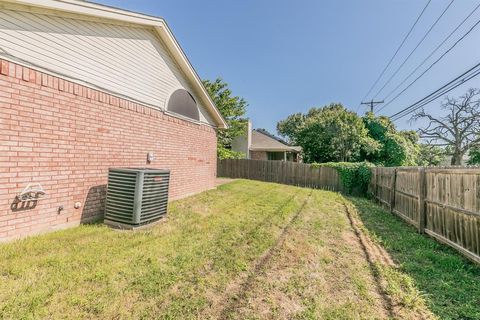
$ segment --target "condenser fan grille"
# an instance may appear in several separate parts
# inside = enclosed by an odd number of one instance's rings
[[[105,223],[120,227],[133,227],[145,225],[158,220],[167,213],[169,178],[170,174],[168,170],[152,169],[120,168],[113,168],[109,170],[105,216]]]

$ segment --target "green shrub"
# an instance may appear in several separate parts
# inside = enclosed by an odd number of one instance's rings
[[[245,158],[245,154],[241,152],[236,152],[229,149],[227,149],[221,146],[218,146],[217,149],[217,155],[218,159],[222,160],[227,159],[240,159]]]
[[[327,163],[313,163],[312,166],[317,167],[328,167],[335,168],[339,172],[341,180],[345,189],[346,193],[351,194],[366,195],[370,181],[371,177],[371,168],[375,166],[368,162],[329,162]]]

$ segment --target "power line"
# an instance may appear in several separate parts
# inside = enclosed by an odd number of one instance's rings
[[[401,49],[420,19],[429,5],[431,1],[432,0],[428,0],[428,1],[417,18],[404,38],[389,61],[380,74],[371,87],[365,95],[361,100],[361,101],[365,100],[368,95],[369,95],[390,65],[398,53],[400,49]],[[357,108],[357,112],[361,105],[361,103],[360,103]]]
[[[480,2],[462,21],[451,33],[432,51],[419,65],[392,90],[385,96],[384,100],[386,100],[399,88],[419,69],[424,65],[426,61],[432,57],[438,50],[438,49],[442,47],[445,42],[448,41],[455,32],[471,17],[480,6]],[[379,111],[383,110],[386,106],[386,105],[377,110]]]
[[[407,107],[390,116],[391,119],[395,121],[422,107],[443,95],[449,92],[468,81],[472,79],[480,74],[480,63],[477,64],[461,74],[438,89]]]
[[[423,107],[433,101],[446,94],[464,83],[465,83],[479,75],[480,75],[480,71],[477,71],[477,72],[470,76],[461,80],[462,81],[458,83],[454,86],[437,94],[437,95],[424,102],[420,105],[417,106],[413,109],[408,112],[398,116],[394,118],[392,118],[392,122],[400,119],[406,116],[410,113],[417,110],[422,107]]]
[[[377,92],[374,96],[374,100],[380,93],[391,81],[397,74],[418,48],[424,41],[433,29],[445,14],[451,6],[455,0],[451,0],[450,2],[440,15],[430,27],[425,34],[409,54],[403,61],[395,71],[385,83]]]
[[[480,24],[480,20],[479,20],[463,35],[448,49],[436,60],[426,69],[405,88],[400,92],[391,100],[382,107],[382,109],[386,108],[389,105],[408,89],[425,74],[435,65],[460,42],[468,35]]]
[[[480,74],[480,71],[477,71],[477,72],[467,78],[465,78],[458,82],[454,85],[439,92],[433,96],[423,101],[419,104],[415,105],[414,108],[412,108],[395,117],[391,118],[393,122],[394,121],[398,120],[419,109],[430,103],[451,91],[464,83],[477,76]]]
[[[442,90],[447,89],[447,90],[456,85],[460,83],[460,84],[464,82],[465,77],[467,77],[470,73],[475,72],[479,69],[480,65],[480,63],[478,63],[449,82],[433,92],[425,97],[417,101],[413,104],[408,107],[401,110],[391,116],[392,117],[397,117],[410,111],[414,109],[418,104],[423,102],[427,99],[438,93],[442,92]]]
[[[391,116],[392,120],[397,120],[418,109],[454,89],[476,76],[480,73],[479,63],[449,82],[425,97],[417,101],[413,104],[405,108]]]

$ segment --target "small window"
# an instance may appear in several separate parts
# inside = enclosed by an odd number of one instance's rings
[[[267,152],[267,159],[270,160],[284,160],[284,156],[285,156],[284,152]]]
[[[200,120],[199,115],[199,111],[195,100],[191,94],[187,91],[183,89],[179,89],[174,91],[170,97],[167,108],[170,111],[184,116],[198,121]]]

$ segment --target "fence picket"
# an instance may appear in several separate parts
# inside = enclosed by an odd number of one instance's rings
[[[226,159],[217,161],[217,174],[219,177],[240,178],[280,183],[291,185],[331,190],[336,191],[342,191],[343,187],[338,174],[335,168],[325,167],[315,168],[308,164],[280,161],[257,160],[241,159]]]
[[[390,202],[391,211],[416,227],[420,232],[424,232],[441,242],[451,246],[475,262],[480,263],[480,169],[456,167],[446,168],[428,167],[430,168],[400,167],[395,169],[387,168],[373,168],[370,189],[375,199],[385,205]],[[391,192],[386,192],[389,180],[391,183],[389,188]]]

